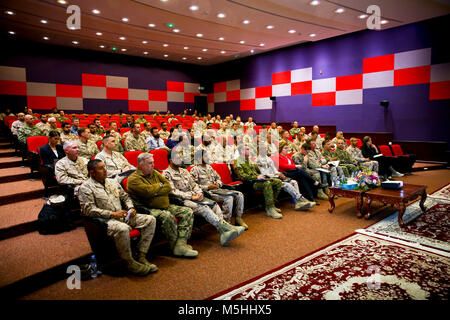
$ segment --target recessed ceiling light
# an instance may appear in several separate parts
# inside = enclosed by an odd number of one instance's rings
[[[43,39],[45,40],[49,40],[50,38],[46,36],[44,36]]]
[[[101,48],[105,48],[105,46],[103,45],[98,46]]]
[[[159,0],[162,2],[167,2],[169,0]]]
[[[124,48],[123,48],[120,50],[124,52],[128,50]]]
[[[96,14],[100,14],[101,13],[100,10],[96,9],[94,9],[93,8],[92,13]]]
[[[251,49],[250,52],[253,53],[254,53],[254,49]]]
[[[57,2],[61,4],[65,4],[63,5],[67,4],[67,1],[65,0],[58,0]]]
[[[141,42],[144,44],[147,44],[149,42],[145,40]]]
[[[275,27],[272,25],[267,25],[266,28],[268,29],[272,29]]]
[[[314,0],[310,2],[310,5],[316,6],[320,4],[320,1],[316,0]]]
[[[126,38],[122,36],[123,37],[119,37],[120,40],[126,40]]]
[[[317,34],[313,33],[308,36],[312,37],[315,37],[316,35]]]
[[[198,60],[202,60],[202,57],[197,57]]]
[[[203,37],[203,34],[199,33],[197,33],[196,36],[199,37]]]
[[[206,49],[202,49],[203,52],[205,52],[209,50],[205,48]]]
[[[80,43],[77,41],[72,41],[72,43],[76,45]]]
[[[262,47],[266,45],[264,43],[260,43],[260,44],[258,45]]]
[[[296,30],[292,29],[288,31],[288,32],[292,34],[296,33]]]
[[[45,24],[49,23],[48,22],[48,21],[43,19],[39,21],[42,23]]]
[[[244,44],[245,42],[243,39],[241,42],[240,40],[240,44]]]
[[[165,54],[164,57],[168,57],[168,54]]]
[[[361,14],[363,15],[359,15],[358,18],[360,19],[364,19],[368,17],[368,15],[366,14]]]
[[[381,20],[380,23],[382,24],[386,24],[390,21],[386,20]]]
[[[184,57],[181,59],[185,60],[188,58]]]
[[[100,32],[96,32],[97,37],[98,36],[101,36],[103,34]]]
[[[226,39],[224,37],[220,37],[219,36],[218,40],[222,41]]]
[[[177,33],[180,32],[180,29],[173,29],[173,32]]]
[[[142,53],[146,55],[149,53],[146,51],[144,52]]]
[[[16,33],[13,31],[8,31],[9,34],[14,35]]]
[[[224,54],[227,52],[223,50],[219,53]]]
[[[192,5],[188,8],[192,11],[196,11],[200,8],[196,5]]]
[[[186,46],[182,49],[187,50],[190,48]]]
[[[151,23],[149,24],[148,25],[148,26],[153,28],[154,26],[155,28],[155,24]]]
[[[129,19],[125,17],[121,19],[123,22],[128,22],[129,20]]]
[[[339,8],[334,11],[336,13],[342,13],[346,10],[343,8]]]
[[[12,11],[5,11],[6,14],[11,15],[13,15],[16,14]]]
[[[250,20],[243,20],[242,23],[245,24],[249,24],[250,22]]]
[[[167,44],[163,44],[163,47],[168,47],[170,45]]]
[[[217,16],[219,18],[225,18],[226,16],[226,14],[224,13],[218,13]]]

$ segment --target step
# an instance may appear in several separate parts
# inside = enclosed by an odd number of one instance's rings
[[[0,206],[0,240],[25,234],[29,232],[33,232],[37,230],[37,224],[36,224],[39,213],[46,201],[41,198],[31,200],[16,202]]]
[[[15,203],[16,202],[39,198],[44,196],[44,186],[41,180],[29,181],[31,180],[22,180],[24,181],[9,182],[0,184],[0,203],[3,204]]]
[[[83,227],[79,227],[71,231],[55,235],[40,235],[37,231],[13,238],[7,239],[0,241],[0,268],[2,276],[0,278],[0,287],[7,293],[12,292],[19,287],[23,288],[31,289],[26,283],[33,280],[33,277],[46,276],[55,277],[55,269],[74,260],[86,258],[92,251]],[[46,285],[41,282],[34,285],[42,286]]]
[[[0,156],[1,158],[6,157],[14,157],[15,155],[15,150],[11,148],[6,148],[4,149],[0,149]]]
[[[446,163],[434,162],[425,162],[417,161],[413,166],[411,171],[413,172],[431,170],[436,170],[443,169],[446,167]]]
[[[19,167],[22,166],[22,159],[19,157],[0,157],[0,169],[7,168],[15,167]],[[25,161],[25,165],[27,165],[27,161]]]
[[[10,168],[6,168],[0,169],[0,183],[4,183],[17,181],[26,180],[30,178],[30,169],[27,167],[24,168],[20,167],[12,167]]]
[[[0,142],[0,150],[3,149],[9,149],[11,148],[13,144],[11,142],[3,141],[5,142]]]

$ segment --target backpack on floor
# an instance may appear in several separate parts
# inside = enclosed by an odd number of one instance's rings
[[[38,216],[38,230],[40,234],[56,234],[60,233],[74,229],[73,224],[69,221],[67,208],[63,205],[53,203],[49,200],[43,207],[40,212]]]

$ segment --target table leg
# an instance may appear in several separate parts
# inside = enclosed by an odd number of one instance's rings
[[[400,202],[398,205],[399,212],[398,215],[398,222],[400,227],[403,227],[404,224],[402,218],[404,213],[406,209],[406,204],[404,202]]]
[[[363,217],[362,216],[362,212],[363,202],[364,201],[362,196],[361,196],[357,198],[356,197],[357,205],[357,212],[356,216],[359,218]]]
[[[328,196],[331,207],[331,208],[328,209],[329,213],[332,213],[335,208],[334,197],[334,195],[332,191],[330,189],[330,192]]]
[[[371,215],[371,209],[370,207],[371,201],[372,200],[366,197],[365,201],[366,213],[365,217],[363,217],[367,220],[370,219]]]
[[[419,205],[423,213],[424,212],[426,211],[426,209],[424,205],[425,202],[427,198],[427,194],[426,190],[424,190],[421,196],[421,199]]]

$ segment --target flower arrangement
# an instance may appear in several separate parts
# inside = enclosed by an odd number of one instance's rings
[[[381,185],[381,181],[377,173],[373,171],[367,170],[365,171],[361,171],[356,175],[355,180],[358,185],[358,186],[355,188],[360,190],[367,191],[373,188],[379,187]]]

